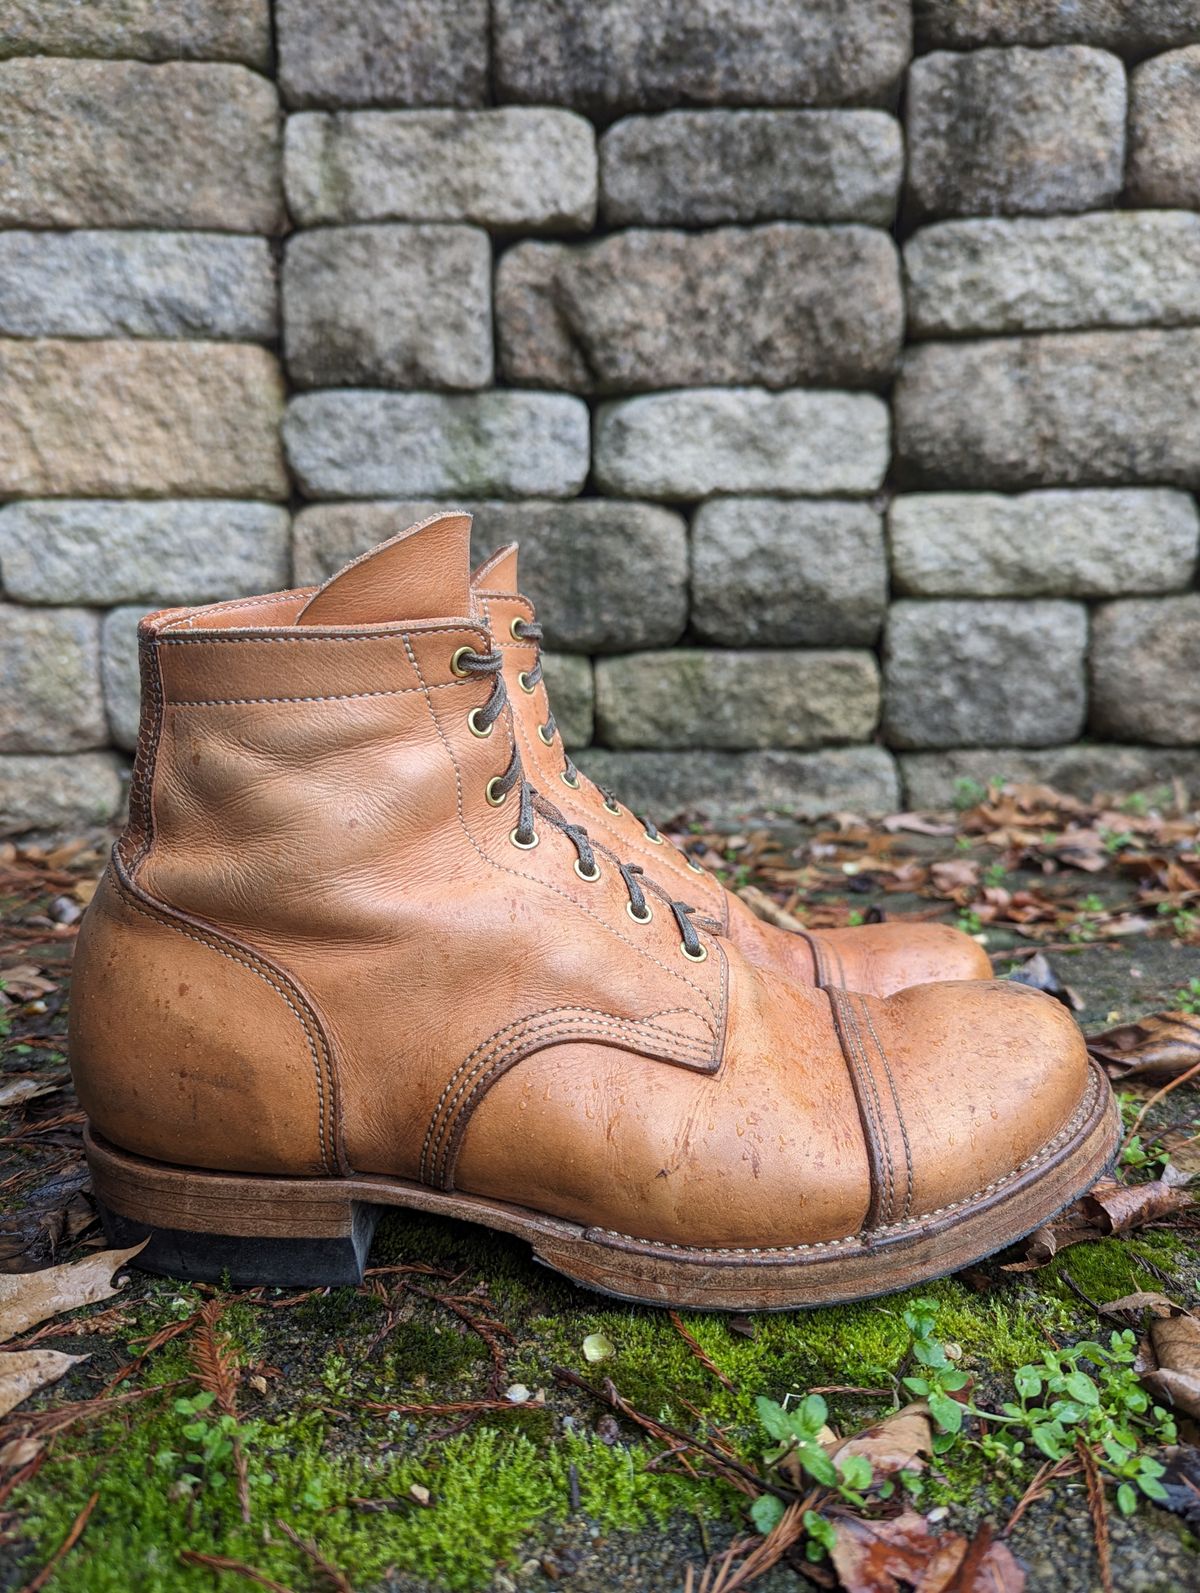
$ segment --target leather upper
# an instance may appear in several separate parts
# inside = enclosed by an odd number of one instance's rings
[[[534,606],[518,590],[518,549],[509,543],[478,568],[471,580],[476,601],[504,656],[506,679],[522,757],[536,782],[572,818],[723,924],[731,941],[750,962],[804,983],[835,984],[882,996],[922,982],[989,978],[992,970],[985,950],[964,933],[942,924],[887,923],[853,928],[792,933],[764,922],[708,872],[693,864],[665,838],[654,839],[641,819],[620,801],[612,801],[580,770],[569,785],[566,756],[557,731],[548,740],[540,733],[551,717],[545,680],[527,685],[538,659],[538,645],[520,635],[520,622],[535,622]]]
[[[143,722],[127,829],[80,936],[70,1048],[82,1105],[103,1137],[141,1155],[213,1169],[383,1174],[495,1197],[642,1238],[689,1245],[790,1247],[886,1227],[967,1197],[1017,1167],[1067,1123],[1085,1095],[1086,1053],[1071,1018],[1056,1004],[1020,987],[983,983],[913,988],[888,1000],[800,983],[749,959],[722,929],[724,895],[665,847],[645,847],[651,921],[635,923],[617,860],[628,857],[629,816],[595,830],[600,879],[588,882],[550,804],[565,788],[545,780],[532,850],[513,846],[515,794],[494,806],[488,784],[527,743],[522,717],[505,708],[486,735],[471,728],[495,680],[455,672],[460,648],[488,655],[502,614],[472,611],[465,517],[445,516],[386,544],[373,572],[361,562],[323,588],[153,615],[142,623]],[[712,910],[716,928],[698,927],[705,960],[686,959],[670,901],[682,897]],[[387,618],[389,585],[416,612]]]

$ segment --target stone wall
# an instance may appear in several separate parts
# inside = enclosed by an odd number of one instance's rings
[[[1200,7],[1186,0],[690,0],[187,0],[8,0],[0,21],[0,826],[77,824],[113,813],[136,726],[135,622],[144,609],[319,580],[348,556],[447,499],[476,509],[479,554],[518,536],[527,591],[541,604],[558,715],[586,767],[652,809],[890,807],[946,799],[956,779],[1032,773],[1078,789],[1200,781],[1200,595],[1195,591],[1200,473]]]

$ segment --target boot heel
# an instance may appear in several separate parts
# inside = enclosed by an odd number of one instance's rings
[[[176,1168],[129,1155],[87,1133],[85,1147],[99,1213],[108,1242],[122,1249],[149,1239],[133,1264],[144,1270],[181,1279],[251,1286],[313,1287],[360,1284],[380,1208],[341,1191],[336,1180],[237,1175]]]

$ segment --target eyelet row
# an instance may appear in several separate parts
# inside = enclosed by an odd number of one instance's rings
[[[708,957],[708,951],[706,946],[701,942],[698,953],[693,953],[689,951],[685,942],[680,941],[680,949],[684,957],[691,962],[698,963],[702,963],[706,961]]]
[[[535,684],[530,684],[527,671],[520,671],[517,677],[518,684],[521,690],[527,695],[531,695],[535,692],[536,688]]]

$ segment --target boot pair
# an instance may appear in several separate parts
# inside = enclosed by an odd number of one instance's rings
[[[300,1285],[358,1282],[379,1211],[392,1206],[462,1217],[525,1238],[542,1261],[579,1282],[626,1299],[707,1309],[792,1308],[882,1293],[956,1269],[1036,1228],[1097,1178],[1114,1155],[1119,1131],[1110,1092],[1064,1008],[1027,988],[984,980],[919,984],[931,975],[982,971],[973,943],[927,926],[904,946],[898,925],[805,938],[769,929],[574,769],[559,745],[540,679],[537,627],[506,549],[470,581],[468,517],[449,513],[412,528],[313,589],[151,615],[141,626],[142,722],[127,825],[81,928],[71,1007],[71,1056],[97,1198],[114,1242],[150,1237],[142,1264],[177,1276]]]

